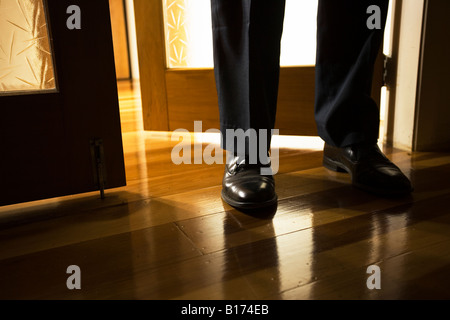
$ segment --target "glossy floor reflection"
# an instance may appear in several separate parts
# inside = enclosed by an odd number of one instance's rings
[[[322,151],[316,148],[290,149],[282,146],[280,150],[280,169],[276,177],[279,203],[273,212],[239,212],[222,201],[220,196],[223,165],[174,165],[171,160],[171,150],[177,142],[171,141],[169,133],[142,132],[138,92],[126,83],[120,83],[120,101],[128,186],[106,192],[106,199],[100,200],[97,192],[0,208],[0,299],[449,299],[450,295],[449,283],[450,257],[450,154],[426,153],[409,154],[399,150],[386,150],[387,155],[396,162],[413,181],[416,191],[410,196],[402,198],[379,198],[352,188],[347,175],[330,172],[322,167]],[[81,270],[81,290],[68,290],[66,269],[71,265],[78,265]],[[377,265],[381,273],[381,289],[369,290],[367,267]]]

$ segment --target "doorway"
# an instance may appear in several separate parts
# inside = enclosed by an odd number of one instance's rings
[[[149,130],[171,131],[181,128],[194,132],[194,121],[201,120],[204,128],[219,128],[219,118],[217,96],[213,69],[211,63],[212,46],[210,33],[210,0],[160,0],[156,1],[134,0],[140,70],[141,92],[143,107],[144,129]],[[317,135],[314,118],[315,60],[315,22],[317,11],[317,1],[309,1],[287,0],[287,5],[282,47],[291,49],[282,50],[279,93],[276,127],[282,135],[296,135],[313,136]],[[379,103],[382,83],[383,57],[381,49],[374,81],[374,97]],[[295,44],[302,47],[307,57],[302,61],[291,57],[287,54],[293,52],[299,57]],[[190,49],[191,44],[195,47],[200,41],[205,49]],[[302,12],[303,16],[298,18],[298,12]],[[196,57],[194,51],[202,53]],[[302,25],[297,22],[307,23]]]

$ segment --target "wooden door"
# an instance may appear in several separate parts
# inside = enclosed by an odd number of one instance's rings
[[[219,129],[219,117],[217,96],[213,68],[191,69],[167,68],[164,29],[163,0],[134,0],[138,46],[144,126],[145,130],[154,130],[171,131],[182,128],[194,131],[194,121],[199,120],[203,121],[203,130],[214,128]],[[313,136],[317,135],[314,113],[315,66],[305,66],[281,67],[280,79],[276,127],[282,135],[300,135]],[[383,55],[380,49],[373,85],[374,98],[379,104],[382,83],[383,65]]]
[[[0,75],[9,74],[1,79],[0,110],[0,205],[4,205],[117,187],[125,185],[125,175],[116,79],[108,0],[44,0],[41,7],[27,12],[28,1],[18,0],[10,3],[3,12],[18,10],[22,12],[24,18],[10,23],[15,26],[9,37],[4,29],[0,30],[3,35],[2,39],[12,39],[10,44],[1,43],[3,53],[6,53],[8,70],[0,70]],[[8,77],[20,78],[11,71],[21,55],[28,54],[22,43],[13,43],[20,33],[29,33],[30,46],[40,46],[38,39],[43,38],[36,28],[48,31],[48,49],[38,48],[40,52],[45,52],[53,65],[54,75],[54,88],[43,90],[31,90],[32,81],[27,81],[30,85],[30,91],[26,87],[21,91],[10,90],[6,82]],[[34,70],[33,75],[43,88],[40,70]],[[24,61],[30,61],[31,57],[25,57]],[[35,17],[40,10],[40,19]],[[6,0],[0,5],[8,4]],[[45,67],[46,72],[51,68]]]

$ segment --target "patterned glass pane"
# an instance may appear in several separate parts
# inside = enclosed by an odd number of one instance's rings
[[[55,89],[55,81],[49,37],[44,9],[43,0],[0,0],[0,95],[5,93],[34,92],[40,90],[50,90]]]
[[[167,63],[169,68],[213,68],[213,63],[211,19],[211,9],[210,0],[163,0],[164,4]],[[316,20],[318,0],[287,0],[282,43],[281,66],[304,65],[315,65],[316,36]]]
[[[213,63],[212,42],[211,9],[210,0],[164,0],[165,26],[167,61],[169,68],[192,67],[190,68],[212,67]]]

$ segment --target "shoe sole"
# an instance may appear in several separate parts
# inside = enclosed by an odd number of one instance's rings
[[[374,194],[382,196],[404,196],[410,194],[414,190],[412,189],[408,191],[388,190],[382,190],[363,185],[353,182],[353,179],[351,170],[339,162],[327,157],[323,157],[323,166],[328,169],[335,172],[344,173],[349,173],[353,186],[361,190]]]
[[[332,160],[331,158],[325,157],[323,159],[323,166],[328,169],[334,171],[334,172],[347,173],[351,175],[351,170],[343,165],[343,164],[337,161]]]
[[[278,197],[276,196],[272,199],[268,201],[264,202],[242,202],[236,201],[227,197],[224,193],[223,190],[221,195],[223,200],[227,203],[234,208],[241,209],[259,209],[268,207],[273,206],[278,202]]]

